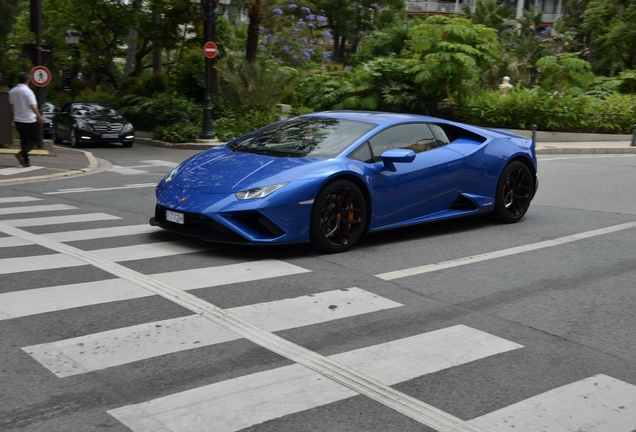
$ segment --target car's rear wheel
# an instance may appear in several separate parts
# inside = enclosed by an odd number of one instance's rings
[[[534,184],[532,174],[527,165],[519,161],[513,161],[505,167],[498,182],[496,194],[495,210],[494,213],[497,220],[504,223],[513,223],[518,221],[524,216],[528,209],[534,194]]]
[[[312,210],[310,231],[312,244],[322,251],[330,253],[342,252],[351,248],[359,241],[365,228],[367,217],[367,205],[361,190],[353,183],[346,180],[339,180],[329,184],[322,189],[315,200]]]

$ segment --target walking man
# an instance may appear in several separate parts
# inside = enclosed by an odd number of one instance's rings
[[[39,142],[39,124],[45,121],[38,109],[37,102],[34,92],[28,86],[30,78],[28,73],[21,71],[18,75],[18,85],[13,88],[9,91],[9,99],[14,118],[14,122],[19,133],[21,142],[21,151],[15,155],[22,167],[30,167],[28,152],[34,148]]]

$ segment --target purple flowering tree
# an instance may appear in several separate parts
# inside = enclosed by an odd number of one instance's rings
[[[330,34],[323,26],[327,21],[326,17],[314,13],[307,7],[300,7],[294,3],[283,6],[275,7],[268,13],[263,21],[263,25],[260,42],[261,50],[267,57],[277,59],[285,65],[294,67],[305,66],[309,63],[321,63],[330,59],[330,53],[324,53],[322,47],[329,43]]]

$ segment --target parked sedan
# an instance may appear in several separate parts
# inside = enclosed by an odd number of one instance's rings
[[[102,143],[121,142],[124,147],[131,147],[134,142],[134,130],[133,125],[114,109],[103,103],[75,102],[64,106],[61,111],[54,116],[53,137],[55,144],[68,140],[73,147],[86,143]]]
[[[53,119],[58,110],[56,105],[50,102],[46,102],[42,104],[41,113],[45,120],[42,126],[43,130],[43,138],[48,139],[52,139],[53,129]]]
[[[329,253],[345,251],[355,245],[364,233],[489,212],[502,223],[518,222],[527,211],[538,187],[537,161],[532,140],[506,131],[487,129],[435,118],[416,115],[352,111],[333,111],[307,115],[279,122],[191,157],[170,172],[156,187],[157,206],[150,223],[168,230],[216,242],[261,244],[311,242],[319,249]]]

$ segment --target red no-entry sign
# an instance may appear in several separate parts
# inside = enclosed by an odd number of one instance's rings
[[[218,51],[218,47],[215,43],[210,41],[211,42],[207,42],[204,46],[204,53],[207,58],[213,58],[217,55]]]

